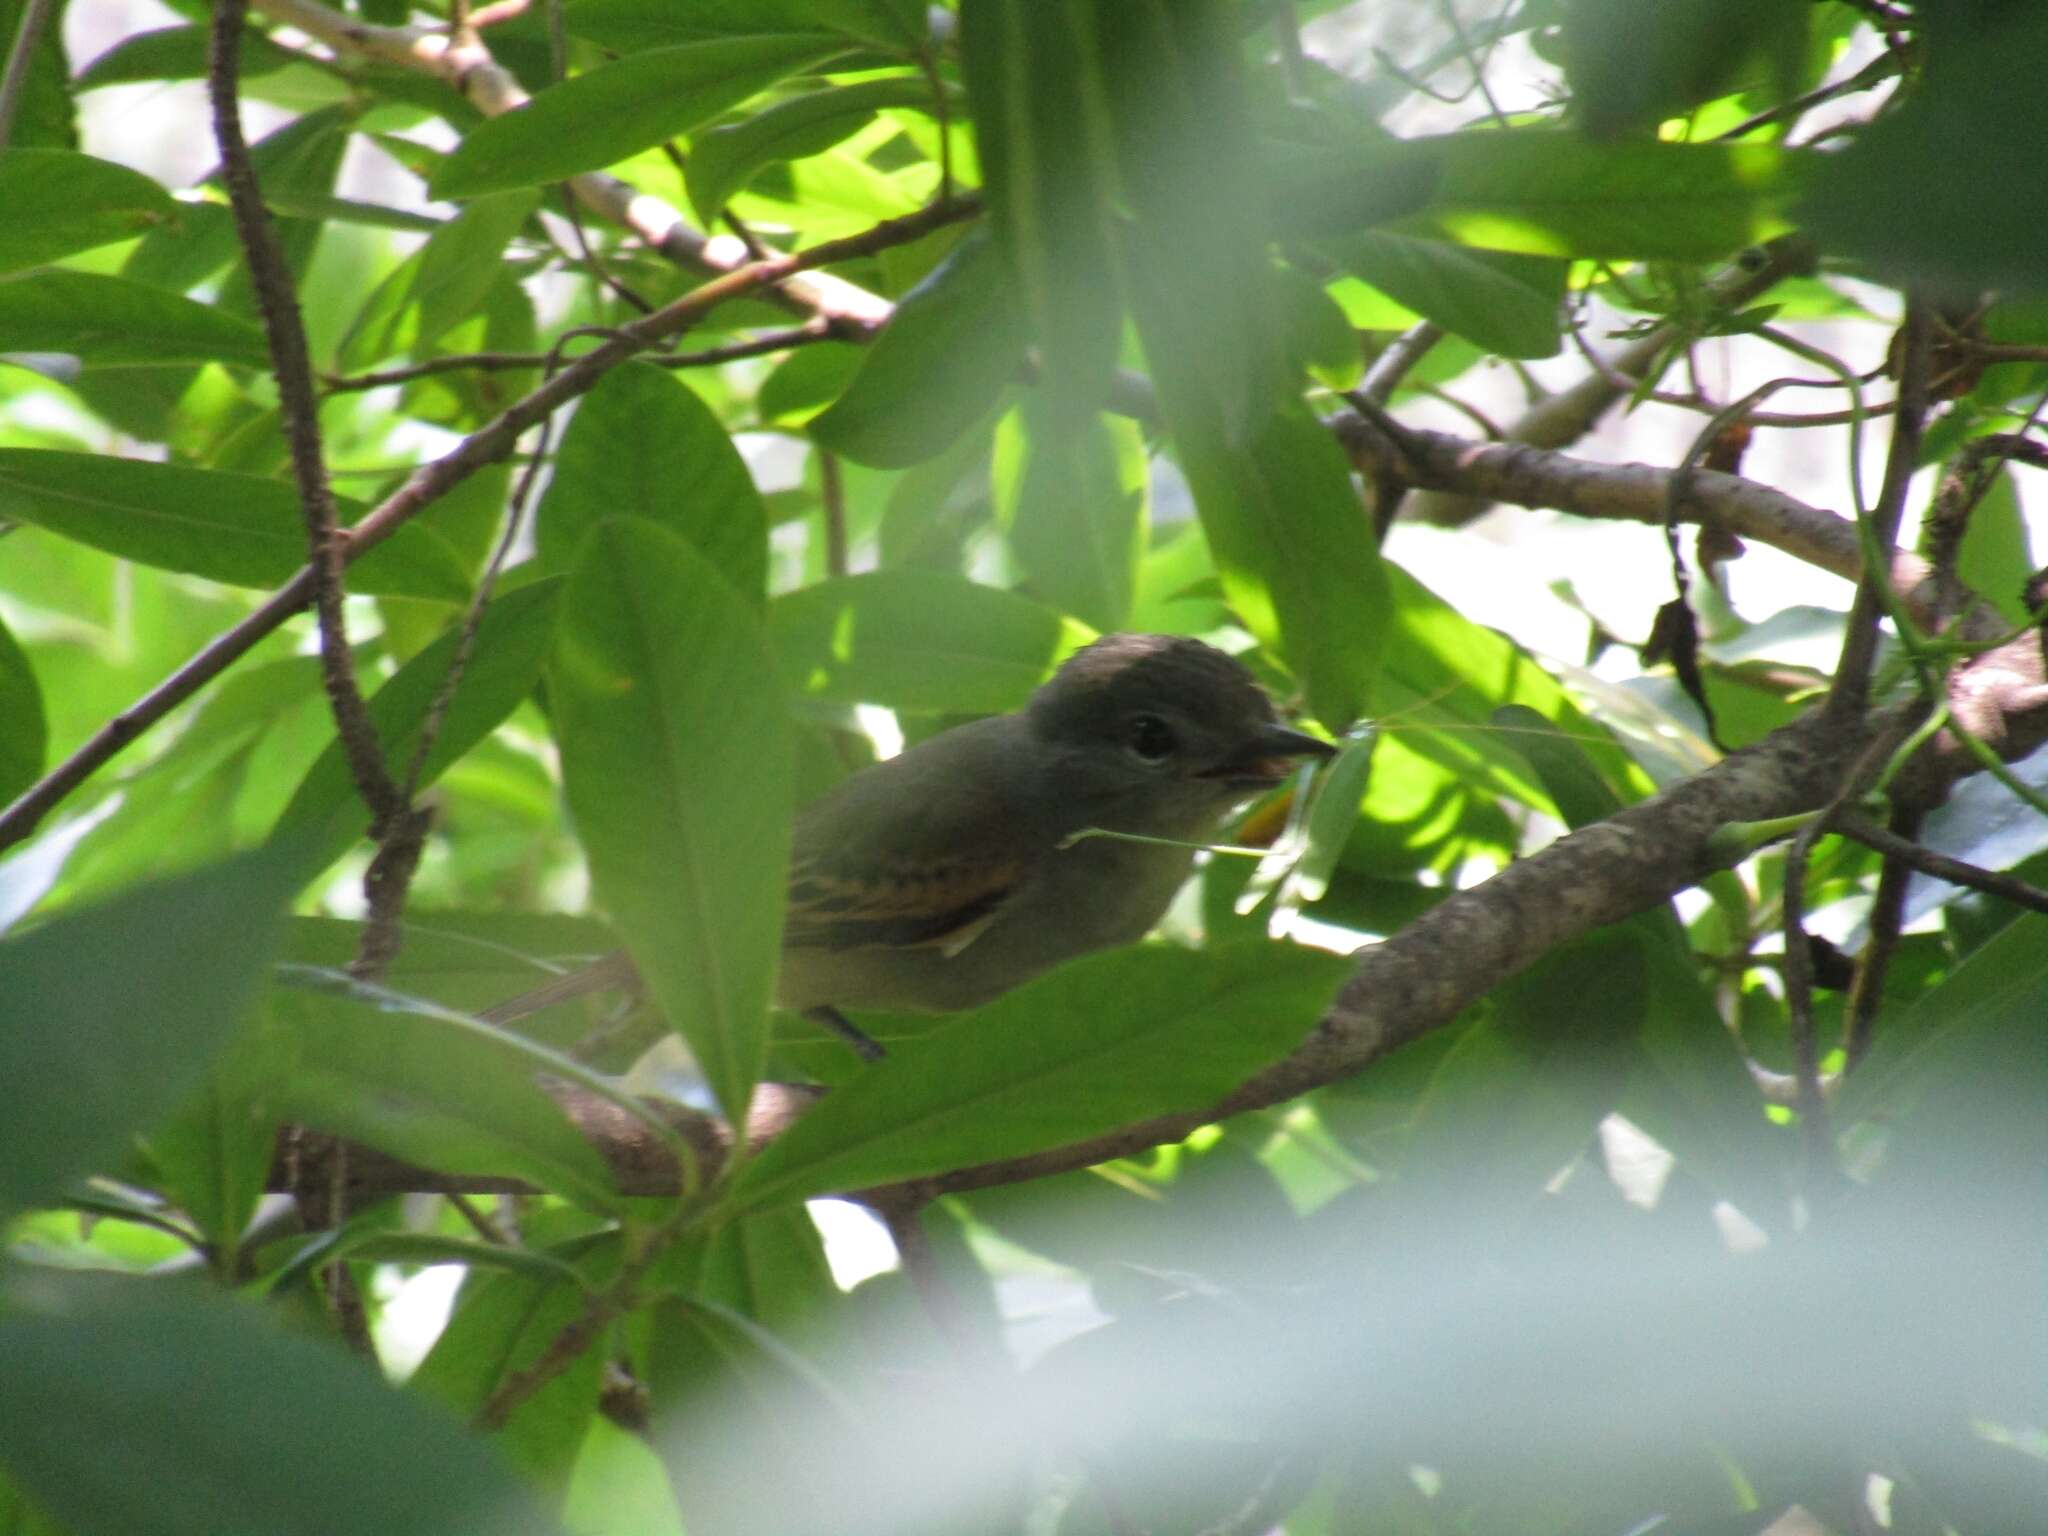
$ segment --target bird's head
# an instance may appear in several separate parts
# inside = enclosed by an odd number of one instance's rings
[[[1090,824],[1157,835],[1193,837],[1207,832],[1232,805],[1285,779],[1294,757],[1332,755],[1331,745],[1280,724],[1270,699],[1240,662],[1214,647],[1189,637],[1137,633],[1106,635],[1070,658],[1034,695],[1025,712],[1034,734],[1054,751],[1054,771],[1088,810]]]

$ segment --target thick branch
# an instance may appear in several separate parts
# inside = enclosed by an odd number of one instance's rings
[[[1518,443],[1480,443],[1454,435],[1409,428],[1398,451],[1365,422],[1342,415],[1328,421],[1361,473],[1399,470],[1405,457],[1420,487],[1533,508],[1549,508],[1584,517],[1664,526],[1669,515],[1772,546],[1853,583],[1861,576],[1862,554],[1854,522],[1744,477],[1701,469],[1689,474],[1675,510],[1672,506],[1673,470],[1652,465],[1599,463]],[[1914,553],[1898,552],[1892,562],[1892,585],[1909,607],[1932,605],[1929,563]]]

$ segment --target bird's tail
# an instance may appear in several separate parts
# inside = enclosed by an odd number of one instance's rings
[[[622,949],[610,953],[589,964],[478,1013],[478,1017],[490,1023],[509,1023],[558,1004],[595,992],[611,990],[638,990],[640,980],[629,954]]]

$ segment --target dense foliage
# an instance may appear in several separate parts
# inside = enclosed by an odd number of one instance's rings
[[[218,0],[82,56],[92,5],[0,0],[0,904],[0,1532],[1216,1532],[2021,1532],[2048,1527],[2048,821],[2048,685],[2022,487],[2048,465],[2047,21],[2022,0],[498,0]],[[1146,944],[1076,962],[966,1017],[861,1019],[891,1050],[878,1066],[770,1004],[793,809],[902,739],[1020,705],[1066,654],[1114,629],[1196,633],[1228,648],[1343,754],[1253,810]],[[644,1006],[586,999],[501,1029],[473,1012],[626,941],[647,981]],[[113,98],[164,139],[209,135],[219,169],[173,189],[99,144]],[[856,1192],[884,1218],[899,1261],[857,1278],[861,1229],[817,1200]]]

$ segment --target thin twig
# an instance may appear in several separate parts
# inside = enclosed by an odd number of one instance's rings
[[[477,352],[431,358],[415,364],[363,374],[326,376],[322,384],[327,393],[355,392],[402,384],[445,373],[464,371],[493,372],[539,369],[549,361],[550,352]],[[774,353],[833,338],[830,330],[822,321],[815,321],[688,353],[652,352],[640,360],[673,370],[712,366]]]
[[[237,81],[247,0],[215,0],[210,38],[208,82],[222,177],[265,331],[279,396],[280,414],[307,533],[312,604],[318,629],[323,683],[351,778],[372,815],[371,834],[379,848],[363,881],[369,912],[354,970],[373,979],[381,975],[401,943],[400,915],[424,839],[425,817],[411,807],[410,794],[394,780],[355,674],[343,613],[345,549],[324,461],[309,351],[293,279],[267,210],[241,126]]]
[[[1868,702],[1870,673],[1878,645],[1880,624],[1886,610],[1892,560],[1909,484],[1919,462],[1919,449],[1928,406],[1927,389],[1931,308],[1923,294],[1908,293],[1903,329],[1897,403],[1883,486],[1863,533],[1866,547],[1876,558],[1866,560],[1852,605],[1833,686],[1824,707],[1836,721],[1862,713]]]
[[[1384,407],[1409,372],[1418,365],[1444,335],[1442,328],[1431,322],[1422,321],[1411,327],[1382,350],[1367,369],[1359,387],[1360,393]]]
[[[1845,815],[1837,818],[1832,830],[1933,878],[1995,896],[2031,911],[2048,913],[2048,891],[2009,874],[1989,870],[1941,853],[1912,840],[1911,835],[1883,828],[1860,817]]]
[[[4,72],[0,72],[0,151],[4,151],[10,143],[13,126],[26,91],[28,76],[48,23],[55,11],[55,0],[26,0],[6,61]]]
[[[1867,1050],[1874,1032],[1891,960],[1903,930],[1905,904],[1913,866],[1895,852],[1883,856],[1877,888],[1867,924],[1867,935],[1846,1003],[1843,1037],[1844,1071],[1853,1071]],[[1924,815],[1916,808],[1898,807],[1890,834],[1910,849]],[[1838,818],[1835,830],[1853,838],[1847,815]]]
[[[1800,96],[1759,112],[1715,137],[1715,141],[1728,141],[1742,138],[1759,129],[1780,121],[1792,121],[1816,107],[1841,96],[1872,88],[1901,73],[1903,66],[1896,54],[1888,52],[1879,56],[1853,75],[1831,84],[1824,84]]]
[[[401,803],[356,680],[342,613],[343,539],[326,475],[307,343],[294,285],[262,197],[240,121],[237,79],[246,0],[219,0],[214,8],[209,57],[209,87],[221,172],[265,330],[280,398],[280,412],[308,538],[313,604],[320,632],[323,681],[356,787],[379,820],[388,818]]]
[[[619,329],[617,336],[514,403],[442,457],[415,470],[402,485],[349,530],[344,537],[343,558],[351,561],[381,542],[473,473],[511,453],[522,432],[591,388],[618,363],[684,331],[723,302],[775,288],[795,274],[910,242],[981,211],[978,199],[956,198],[851,235],[727,272],[698,286],[652,315]],[[313,576],[306,567],[254,612],[218,638],[164,682],[116,716],[81,747],[0,813],[0,849],[23,840],[52,808],[121,749],[299,611],[312,596]]]

